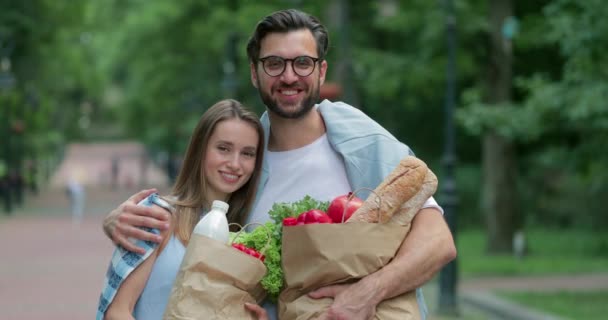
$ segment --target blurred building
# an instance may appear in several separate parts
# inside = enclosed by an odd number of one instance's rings
[[[148,155],[143,145],[137,142],[118,142],[114,143],[75,143],[67,145],[63,160],[51,180],[51,187],[65,187],[70,178],[76,179],[85,186],[106,186],[111,189],[115,175],[115,187],[119,188],[126,187],[152,187],[167,186],[168,178],[166,174]]]

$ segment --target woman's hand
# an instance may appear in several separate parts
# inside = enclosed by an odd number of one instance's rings
[[[258,320],[269,320],[268,315],[265,309],[260,306],[256,304],[250,303],[245,303],[245,308],[251,312],[257,319]]]

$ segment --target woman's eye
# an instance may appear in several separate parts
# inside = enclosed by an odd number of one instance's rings
[[[229,151],[229,148],[225,146],[219,146],[217,147],[218,149],[219,150],[223,152]]]

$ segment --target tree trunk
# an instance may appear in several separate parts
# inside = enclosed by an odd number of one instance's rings
[[[484,134],[482,145],[483,156],[482,211],[486,219],[487,235],[487,252],[492,253],[505,253],[512,252],[512,237],[521,226],[521,218],[519,212],[516,185],[516,155],[513,143],[507,139],[490,130]],[[490,41],[490,60],[488,65],[487,82],[485,100],[492,108],[500,106],[494,104],[509,102],[511,98],[512,70],[512,62],[511,41],[503,36],[502,29],[504,21],[513,14],[512,0],[490,0],[490,7],[489,17],[491,29]]]

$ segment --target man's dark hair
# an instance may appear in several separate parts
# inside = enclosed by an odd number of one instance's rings
[[[316,42],[318,58],[323,60],[327,54],[329,42],[327,30],[316,17],[295,9],[288,9],[275,12],[262,19],[257,25],[253,34],[249,40],[247,47],[247,54],[250,62],[255,63],[258,61],[260,52],[261,42],[268,33],[284,33],[304,29],[308,29],[312,34]]]

